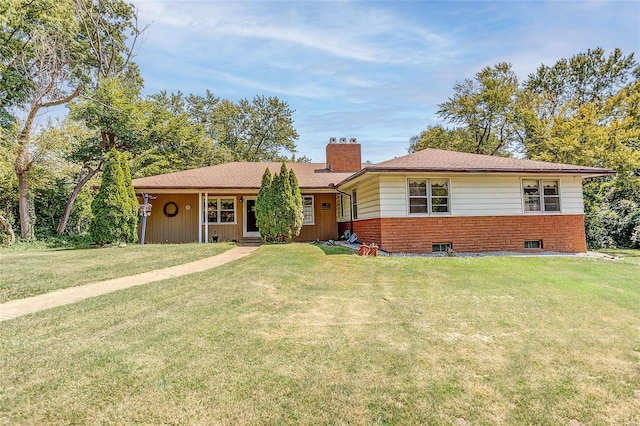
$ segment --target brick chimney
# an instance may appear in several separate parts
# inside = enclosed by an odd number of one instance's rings
[[[338,141],[336,138],[332,137],[326,147],[326,167],[329,171],[336,172],[355,172],[360,171],[362,167],[361,160],[361,145],[357,142],[356,138],[351,138],[348,143],[346,138],[342,138]]]

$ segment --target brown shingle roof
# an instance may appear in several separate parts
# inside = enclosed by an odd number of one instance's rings
[[[207,167],[141,178],[133,180],[133,184],[136,189],[190,189],[205,188],[228,189],[259,189],[265,168],[269,167],[272,174],[280,171],[281,163],[247,162],[233,162]],[[287,168],[295,171],[301,189],[314,189],[329,188],[331,184],[337,183],[351,176],[354,173],[336,173],[328,172],[325,168],[325,164],[313,163],[287,163]]]
[[[434,149],[429,148],[415,153],[367,166],[340,183],[345,183],[367,172],[440,172],[463,173],[538,173],[561,174],[576,174],[584,177],[614,174],[614,170],[565,164],[484,155]]]

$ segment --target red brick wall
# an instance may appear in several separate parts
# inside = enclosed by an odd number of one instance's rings
[[[355,172],[361,170],[362,166],[361,161],[361,145],[357,143],[329,143],[326,147],[326,168],[335,172]]]
[[[586,252],[586,243],[583,215],[523,215],[519,216],[432,217],[386,218],[354,221],[354,230],[360,237],[360,241],[367,243],[375,242],[385,251],[400,253],[431,253],[433,243],[452,243],[454,251],[461,252],[515,251],[533,251],[524,249],[524,240],[543,240],[543,251],[572,252]]]

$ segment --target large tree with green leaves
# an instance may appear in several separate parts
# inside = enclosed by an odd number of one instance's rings
[[[293,126],[292,111],[286,102],[274,97],[255,96],[252,100],[242,99],[236,103],[226,100],[222,100],[213,108],[212,123],[210,130],[210,135],[214,141],[227,147],[232,153],[236,161],[280,161],[288,158],[287,152],[292,153],[297,152],[295,142],[299,136]]]
[[[553,66],[542,65],[524,82],[522,120],[524,127],[524,142],[527,158],[568,163],[613,168],[624,174],[640,169],[640,151],[638,141],[640,137],[640,121],[638,109],[640,102],[640,68],[632,53],[626,56],[617,48],[607,56],[602,48],[581,52],[568,59],[560,59]]]
[[[100,188],[92,204],[92,210],[94,217],[91,224],[90,231],[93,240],[98,244],[107,244],[125,242],[134,242],[137,238],[137,200],[134,193],[124,154],[112,148],[106,159]]]
[[[91,67],[85,95],[72,109],[73,119],[84,122],[87,127],[95,132],[93,137],[85,137],[69,157],[82,165],[83,169],[67,201],[64,212],[57,227],[58,234],[64,232],[76,198],[88,181],[101,170],[106,153],[113,147],[134,152],[138,150],[139,132],[141,113],[139,93],[143,83],[138,67],[132,60],[137,40],[144,30],[138,27],[135,7],[129,2],[121,0],[75,0],[75,14],[81,30],[79,36],[85,56],[85,64]]]
[[[233,156],[227,147],[216,143],[207,133],[208,123],[206,118],[209,113],[207,98],[198,98],[189,96],[186,100],[182,93],[170,94],[162,92],[150,96],[144,101],[145,117],[145,123],[143,131],[144,150],[134,158],[132,165],[133,173],[136,177],[141,177],[182,170],[203,167],[233,161]]]
[[[518,79],[509,63],[500,63],[492,67],[485,67],[473,77],[454,84],[454,95],[445,102],[439,105],[438,115],[445,120],[463,128],[462,135],[466,134],[463,146],[469,145],[470,152],[492,155],[506,155],[520,140],[519,128],[517,121],[517,102],[519,91]],[[470,141],[468,135],[473,136]]]
[[[43,110],[68,103],[80,94],[87,68],[78,35],[80,29],[74,14],[73,3],[69,0],[56,1],[40,0],[25,2],[12,0],[0,4],[0,67],[0,123],[6,128],[14,127],[11,133],[11,153],[14,159],[14,168],[18,182],[21,237],[26,240],[34,238],[32,222],[33,201],[28,177],[33,165],[31,146],[34,142],[33,130],[38,116]]]

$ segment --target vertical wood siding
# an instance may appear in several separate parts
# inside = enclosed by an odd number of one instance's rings
[[[337,239],[338,235],[338,228],[336,218],[336,199],[335,194],[331,193],[325,194],[311,194],[303,193],[303,195],[314,195],[314,225],[303,225],[300,234],[295,240],[298,241],[309,241],[322,240]],[[322,210],[322,203],[330,203],[330,210]]]
[[[157,199],[149,201],[153,206],[151,215],[147,217],[147,222],[145,239],[145,243],[178,243],[197,242],[198,238],[198,194],[158,194]],[[163,212],[163,206],[169,202],[175,202],[178,206],[178,214],[173,217],[167,217]],[[191,204],[191,210],[187,211],[184,206]],[[138,227],[140,236],[141,230],[141,219]],[[141,198],[138,202],[142,203]]]

